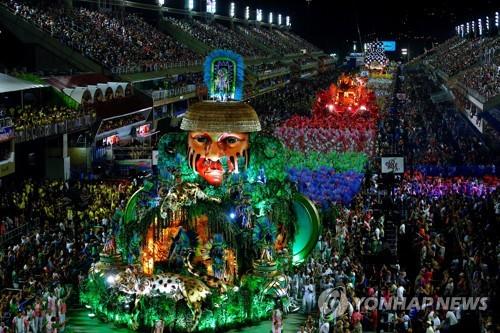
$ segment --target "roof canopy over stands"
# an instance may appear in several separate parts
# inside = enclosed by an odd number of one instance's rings
[[[104,75],[92,73],[90,74],[86,74],[71,76],[62,76],[45,78],[45,81],[49,83],[53,86],[63,91],[67,95],[79,103],[85,102],[89,103],[111,99],[118,97],[128,96],[132,94],[132,85],[128,82],[112,82],[110,78]]]
[[[63,91],[64,93],[80,104],[84,103],[88,103],[92,101],[93,97],[90,91],[87,87],[77,87],[75,88],[64,88]]]
[[[32,89],[39,88],[48,87],[48,85],[34,83],[16,78],[2,73],[0,73],[0,93],[4,93]]]

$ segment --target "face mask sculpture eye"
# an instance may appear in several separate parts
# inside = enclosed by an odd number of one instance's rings
[[[247,168],[249,161],[249,149],[250,145],[248,132],[260,131],[261,127],[256,113],[252,107],[247,104],[238,102],[225,102],[205,101],[191,106],[181,122],[181,129],[189,131],[188,136],[188,146],[187,157],[190,168],[210,184],[214,186],[220,186],[227,174],[237,173]]]

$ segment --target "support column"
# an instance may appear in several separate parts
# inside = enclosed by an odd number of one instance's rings
[[[67,181],[70,177],[70,158],[68,154],[68,134],[66,133],[62,135],[62,152],[63,172],[63,179]]]
[[[49,179],[61,179],[66,180],[70,178],[70,158],[68,154],[68,134],[63,134],[56,139],[52,140],[46,140],[45,152],[44,156],[46,168],[45,176]]]

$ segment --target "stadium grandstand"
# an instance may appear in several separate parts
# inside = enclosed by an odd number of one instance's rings
[[[333,23],[320,19],[327,14],[318,0],[287,4],[273,0],[258,10],[260,4],[206,0],[0,0],[0,239],[0,333],[215,332],[302,332],[492,333],[500,330],[499,313],[500,129],[500,33],[498,12],[480,8],[482,17],[461,23],[454,11],[441,42],[428,44],[423,54],[409,54],[408,30],[398,34],[394,41],[363,32],[369,25],[381,30],[402,28],[342,4],[332,16],[356,17],[353,31],[332,29]],[[349,44],[345,63],[333,50],[323,50],[335,33]],[[403,26],[426,16],[442,15],[431,5],[423,5],[425,14],[407,12]],[[315,24],[331,34],[317,36]]]

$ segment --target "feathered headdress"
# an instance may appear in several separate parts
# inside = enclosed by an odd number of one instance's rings
[[[210,53],[206,58],[204,64],[204,82],[208,88],[209,97],[220,101],[235,100],[241,100],[243,97],[244,71],[244,62],[242,56],[230,50],[217,49]]]

